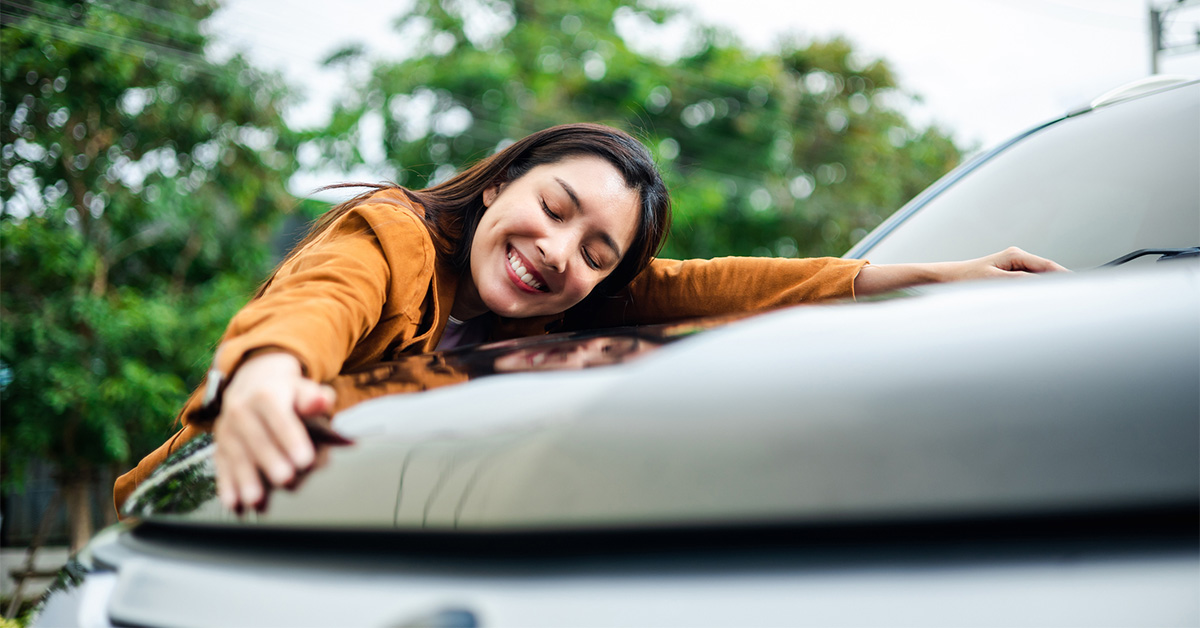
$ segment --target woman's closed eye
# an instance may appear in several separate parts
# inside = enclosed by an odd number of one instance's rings
[[[602,260],[595,256],[586,246],[581,249],[581,254],[587,266],[594,270],[602,270],[605,264]],[[549,205],[544,198],[539,198],[539,202],[543,211],[548,217],[557,222],[564,222],[564,217],[560,214],[551,209]]]
[[[594,270],[600,270],[601,266],[600,262],[595,258],[592,255],[587,248],[582,248],[582,255],[587,265]]]

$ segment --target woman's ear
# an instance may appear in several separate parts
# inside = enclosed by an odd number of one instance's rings
[[[482,197],[483,204],[485,208],[490,207],[497,197],[502,187],[502,183],[498,182],[484,190]]]

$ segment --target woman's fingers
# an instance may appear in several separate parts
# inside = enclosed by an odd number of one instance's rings
[[[272,440],[286,455],[295,469],[305,469],[312,464],[314,454],[312,444],[295,408],[303,391],[315,384],[302,376],[298,360],[288,353],[270,353],[258,356],[246,362],[234,378],[243,377],[246,392],[245,403],[261,421]]]
[[[281,417],[282,411],[273,407],[258,408],[258,412],[250,411],[246,417],[236,423],[237,438],[241,447],[258,468],[273,485],[281,485],[291,481],[299,467],[286,452],[277,426],[287,427],[287,417]],[[298,425],[298,421],[292,418],[291,422]]]
[[[947,276],[952,280],[959,280],[989,278],[1016,278],[1039,273],[1069,271],[1066,268],[1051,260],[1034,255],[1016,247],[1011,247],[997,253],[976,259],[949,263],[950,270]]]
[[[218,447],[214,455],[215,478],[218,497],[223,506],[227,509],[232,510],[236,509],[240,501],[239,495],[227,455],[225,447]]]
[[[306,380],[297,390],[295,405],[295,412],[302,417],[327,415],[331,413],[335,401],[336,395],[332,387],[325,385],[320,385],[310,380]]]
[[[1017,261],[1022,270],[1035,273],[1054,272],[1069,272],[1068,269],[1051,260],[1023,252],[1024,254]]]
[[[251,461],[241,444],[232,439],[225,439],[217,449],[215,458],[217,475],[218,495],[223,505],[232,510],[240,511],[243,506],[254,506],[260,502],[264,491],[258,470]]]
[[[1053,261],[1031,254],[1017,247],[1011,247],[990,257],[994,266],[1000,270],[1007,271],[1035,273],[1052,272],[1061,272],[1069,270]]]
[[[261,507],[271,488],[290,484],[314,463],[315,451],[298,411],[301,405],[322,409],[331,404],[331,395],[303,376],[298,359],[286,353],[265,353],[247,360],[234,376],[225,392],[221,413],[214,425],[214,439],[218,445],[215,457],[218,495],[225,506],[238,511],[241,506]]]
[[[311,473],[311,472],[324,466],[329,461],[329,451],[333,445],[317,445],[313,466],[308,470],[300,473],[289,483],[284,487],[290,490],[294,490],[300,487]]]
[[[270,440],[262,442],[269,458],[272,450],[279,453],[286,458],[286,463],[294,469],[306,469],[312,464],[314,453],[312,444],[295,409],[295,399],[299,388],[310,382],[302,380],[283,396],[271,398],[258,408],[257,414]],[[274,449],[269,444],[279,448]],[[286,481],[290,481],[290,475]]]

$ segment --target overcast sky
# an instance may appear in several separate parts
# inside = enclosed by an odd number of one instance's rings
[[[1146,0],[688,0],[701,21],[728,27],[753,48],[766,49],[786,33],[819,39],[843,34],[862,52],[890,61],[903,87],[924,100],[909,116],[919,124],[935,123],[952,132],[960,143],[986,148],[1032,126],[1085,103],[1109,89],[1150,74],[1148,7]],[[332,96],[340,89],[342,77],[319,69],[318,60],[350,41],[365,42],[375,57],[393,57],[406,51],[405,45],[391,28],[393,18],[409,4],[403,0],[289,0],[283,12],[277,0],[228,0],[210,24],[210,32],[228,46],[242,49],[260,66],[281,71],[309,97],[288,114],[294,126],[317,125],[327,117]],[[1193,37],[1200,26],[1200,4],[1177,11],[1169,34],[1176,40]],[[1200,51],[1163,58],[1159,71],[1200,76]]]

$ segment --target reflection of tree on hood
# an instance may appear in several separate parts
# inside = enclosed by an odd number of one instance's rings
[[[167,458],[130,497],[124,508],[126,516],[145,516],[153,514],[185,514],[193,511],[216,496],[215,476],[212,458],[213,443],[211,433],[203,433],[185,444]]]

